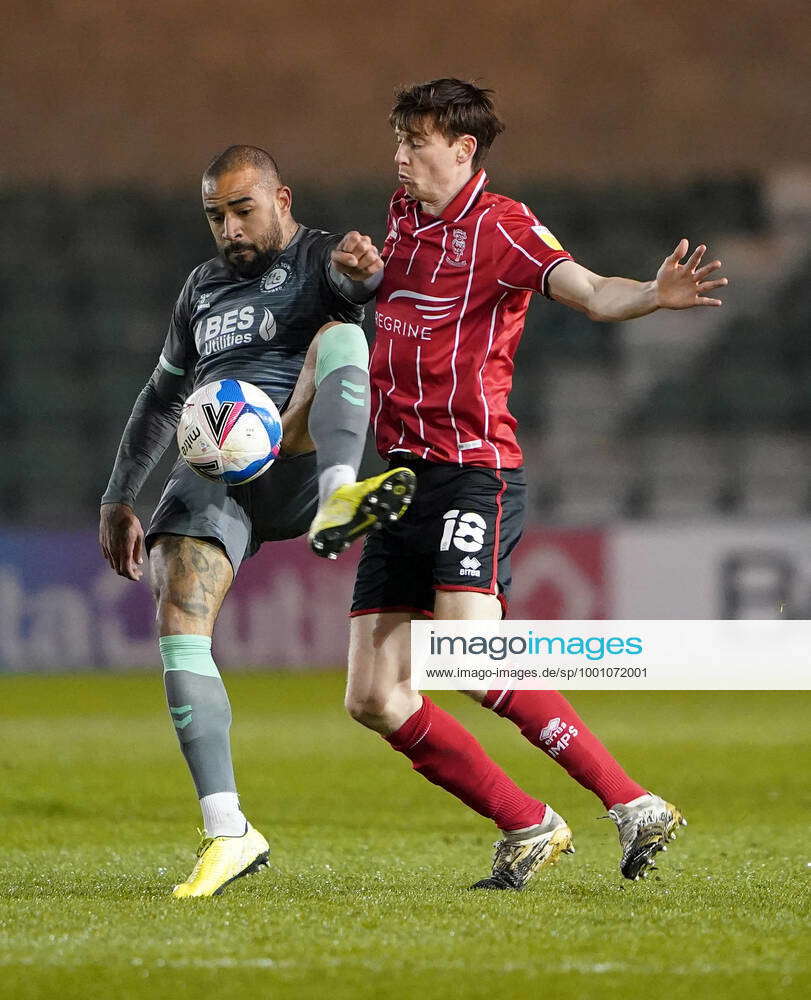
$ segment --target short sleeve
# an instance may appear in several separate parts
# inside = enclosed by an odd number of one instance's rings
[[[393,195],[389,205],[386,223],[386,235],[381,253],[381,256],[385,263],[391,254],[398,237],[399,232],[398,228],[399,220],[406,214],[402,209],[401,201],[405,193],[403,189],[398,189]]]
[[[574,259],[563,248],[556,238],[525,206],[515,204],[501,215],[496,225],[495,237],[493,242],[496,273],[499,280],[506,285],[540,292],[548,297],[548,278],[554,268],[563,261]]]
[[[174,306],[170,320],[169,326],[159,360],[159,367],[168,373],[180,376],[189,376],[197,360],[197,351],[191,324],[191,303],[195,281],[196,270],[187,279]]]

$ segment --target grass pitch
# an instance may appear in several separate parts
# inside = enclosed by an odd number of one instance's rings
[[[681,805],[691,823],[645,883],[626,883],[617,872],[618,848],[614,824],[596,820],[602,806],[508,724],[454,694],[436,698],[465,722],[519,782],[563,813],[574,830],[578,854],[537,878],[525,894],[469,893],[465,888],[489,869],[490,825],[411,772],[408,762],[343,716],[341,676],[231,676],[235,757],[244,808],[273,847],[271,871],[236,884],[215,900],[173,901],[168,892],[191,868],[199,820],[193,792],[167,716],[159,677],[0,678],[0,996],[4,998],[179,999],[218,995],[263,998],[486,998],[634,996],[764,998],[808,995],[808,785],[810,696],[806,693],[583,693],[572,696],[580,712],[638,779]]]

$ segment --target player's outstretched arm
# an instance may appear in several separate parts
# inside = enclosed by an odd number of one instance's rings
[[[652,282],[640,282],[620,277],[605,277],[595,274],[573,261],[563,261],[550,273],[548,285],[551,298],[585,313],[594,321],[623,321],[647,315],[659,309],[684,309],[700,306],[719,307],[723,302],[706,294],[729,283],[725,277],[710,277],[723,266],[718,260],[702,266],[701,262],[707,247],[700,244],[685,261],[689,246],[687,239],[681,239],[672,254],[665,258]]]

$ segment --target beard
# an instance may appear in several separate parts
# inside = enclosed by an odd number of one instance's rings
[[[274,259],[283,248],[284,241],[281,223],[274,219],[267,231],[254,243],[243,241],[232,243],[220,248],[219,253],[232,273],[243,279],[254,279],[269,269]],[[246,251],[241,255],[237,255],[239,251]]]

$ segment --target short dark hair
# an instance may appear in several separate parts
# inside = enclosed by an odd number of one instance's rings
[[[388,120],[392,127],[408,133],[417,133],[424,130],[425,118],[431,118],[435,129],[451,141],[463,135],[473,135],[477,141],[477,149],[473,159],[474,170],[479,168],[495,138],[504,131],[504,125],[496,115],[491,97],[492,90],[480,88],[473,83],[454,78],[443,78],[397,90],[395,97],[395,103]]]
[[[210,180],[215,180],[225,173],[239,169],[254,168],[267,175],[278,184],[282,183],[277,163],[270,153],[260,147],[249,145],[232,145],[216,156],[207,167],[203,175],[203,182]]]

